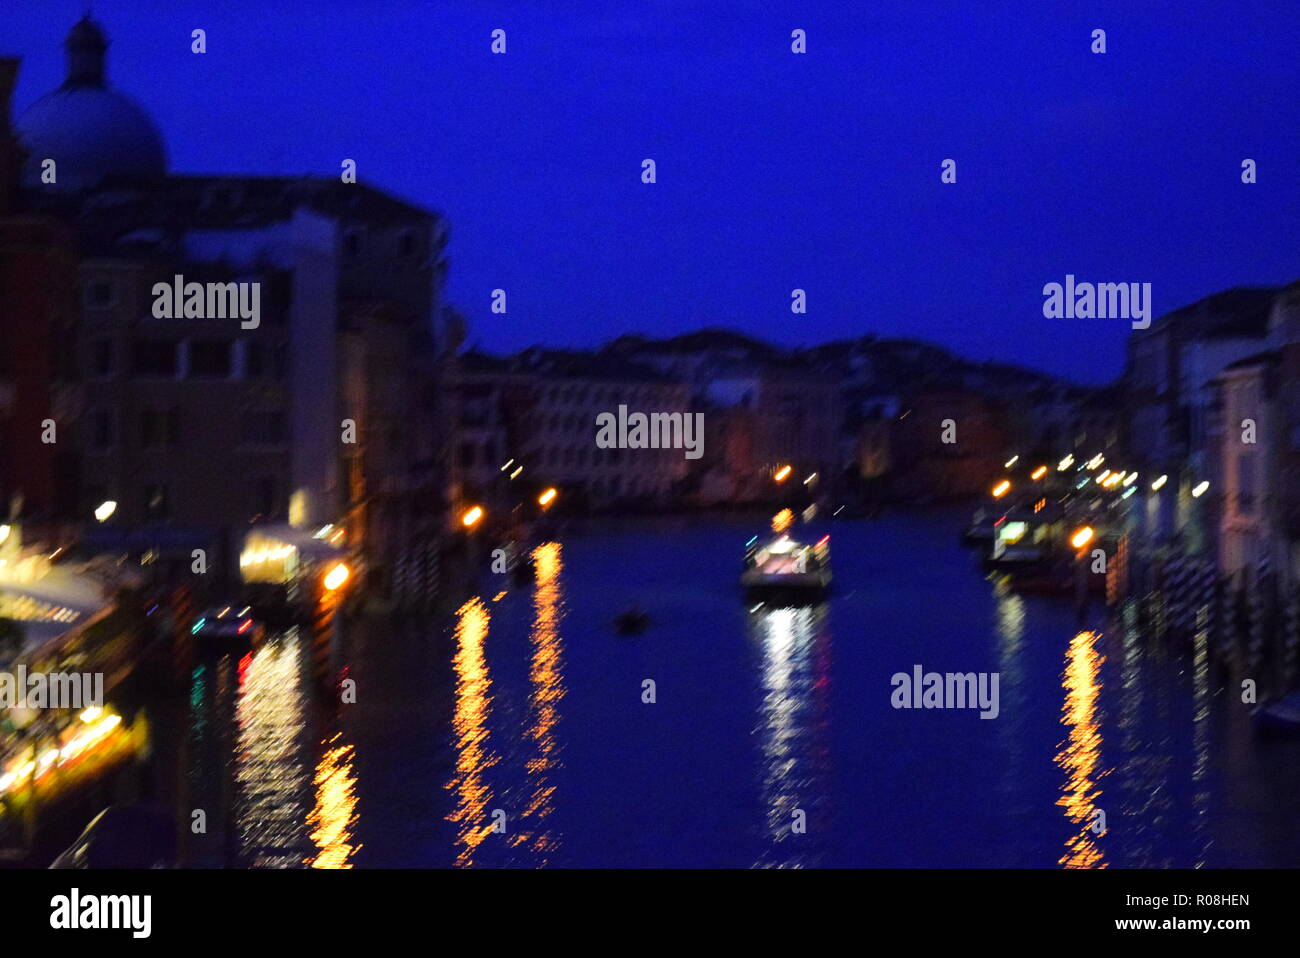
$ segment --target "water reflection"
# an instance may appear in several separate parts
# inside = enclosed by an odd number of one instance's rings
[[[1201,867],[1205,865],[1212,842],[1207,833],[1206,827],[1211,809],[1210,768],[1211,751],[1210,732],[1210,716],[1209,636],[1210,608],[1203,606],[1197,611],[1197,626],[1194,639],[1193,662],[1193,773],[1192,796],[1195,857],[1193,867]]]
[[[234,758],[237,795],[235,818],[241,852],[252,867],[297,867],[309,860],[311,845],[305,830],[311,790],[309,747],[306,732],[307,695],[302,682],[301,646],[296,633],[270,643],[238,662],[239,696],[236,712],[237,738]]]
[[[357,819],[356,779],[352,766],[354,755],[354,747],[343,742],[341,733],[337,733],[327,744],[317,767],[314,782],[316,789],[316,804],[308,823],[312,827],[311,838],[319,852],[307,862],[314,868],[342,869],[351,868],[350,859],[360,846],[350,844]]]
[[[761,605],[749,613],[749,632],[761,650],[760,683],[762,700],[757,731],[761,742],[760,787],[765,816],[764,846],[755,865],[762,867],[800,867],[817,863],[817,829],[829,827],[823,815],[826,782],[825,723],[827,697],[829,693],[829,638],[825,604],[810,607],[769,609]]]
[[[1027,612],[1025,599],[1011,589],[1008,576],[993,578],[994,623],[998,669],[1000,677],[1000,718],[995,724],[1003,760],[1003,771],[999,785],[1002,805],[1007,808],[1010,821],[1019,823],[1036,812],[1036,801],[1024,789],[1027,759],[1037,763],[1041,758],[1037,752],[1026,749],[1024,740],[1025,726],[1022,717],[1030,712],[1030,686],[1026,679],[1026,648],[1025,637]],[[999,847],[1010,848],[1013,841],[1003,840]],[[1014,859],[1009,858],[1003,863],[1014,864]]]
[[[1067,652],[1063,683],[1066,694],[1061,720],[1068,730],[1068,737],[1055,758],[1057,765],[1065,771],[1067,777],[1057,804],[1064,808],[1066,816],[1074,827],[1058,863],[1067,868],[1106,868],[1103,853],[1092,830],[1094,814],[1101,791],[1098,784],[1102,740],[1097,719],[1097,701],[1100,690],[1099,672],[1104,659],[1095,646],[1100,636],[1094,632],[1078,632],[1071,641]]]
[[[200,663],[191,671],[188,732],[182,751],[184,778],[180,818],[193,822],[193,811],[203,811],[203,829],[196,834],[189,828],[183,829],[184,843],[183,856],[186,863],[198,867],[221,867],[227,864],[226,855],[230,793],[228,758],[233,744],[229,716],[234,711],[236,690],[233,671],[228,658],[216,663]]]
[[[457,866],[466,867],[473,865],[476,851],[492,832],[489,810],[493,792],[483,776],[485,770],[497,762],[488,745],[488,720],[491,708],[491,683],[484,653],[484,643],[488,634],[490,618],[487,608],[479,598],[473,598],[460,608],[455,632],[456,650],[454,661],[456,683],[453,725],[456,753],[455,774],[447,786],[455,793],[457,806],[446,818],[456,826]]]
[[[560,766],[559,749],[554,732],[559,718],[558,706],[565,693],[562,678],[562,649],[559,628],[563,613],[560,575],[563,569],[561,545],[555,541],[539,545],[533,554],[536,565],[536,589],[534,597],[534,620],[531,632],[532,654],[529,672],[530,690],[528,735],[533,751],[526,764],[530,793],[523,815],[523,829],[514,837],[512,844],[528,847],[538,855],[536,865],[548,864],[552,853],[560,847],[561,837],[552,831],[548,820],[552,814],[555,789],[552,772]]]

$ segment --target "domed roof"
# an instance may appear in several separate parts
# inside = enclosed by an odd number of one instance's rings
[[[161,136],[148,114],[125,95],[109,89],[105,81],[105,53],[108,43],[101,29],[87,18],[74,25],[65,44],[69,66],[68,77],[62,87],[37,100],[18,120],[15,127],[28,156],[23,172],[24,184],[40,187],[43,160],[56,160],[56,183],[43,185],[46,190],[77,191],[96,185],[108,176],[157,177],[166,173],[165,152]]]

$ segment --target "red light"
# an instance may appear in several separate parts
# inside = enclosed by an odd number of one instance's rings
[[[243,634],[251,627],[252,623],[252,619],[245,619],[241,624],[238,629],[238,634]]]
[[[822,537],[816,544],[817,548],[825,544],[829,541],[830,536],[829,534]]]

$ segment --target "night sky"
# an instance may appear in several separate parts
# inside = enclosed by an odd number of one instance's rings
[[[534,344],[591,345],[629,330],[663,336],[707,325],[729,325],[790,346],[873,332],[931,339],[971,356],[1022,362],[1091,382],[1120,372],[1126,320],[1044,320],[1042,286],[1073,272],[1080,280],[1152,282],[1156,316],[1228,286],[1282,284],[1300,277],[1300,55],[1300,4],[1211,2],[1107,3],[904,3],[542,2],[478,3],[97,0],[92,13],[110,35],[109,81],[154,114],[177,172],[338,175],[342,157],[356,158],[362,180],[443,212],[452,224],[447,298],[470,317],[470,342],[495,351]],[[0,7],[0,52],[23,56],[16,113],[64,79],[63,38],[87,6],[79,0],[45,0]],[[807,289],[808,315],[791,316],[790,290]],[[488,311],[493,287],[508,290],[508,315]],[[940,184],[940,161],[958,160],[958,183]],[[490,54],[490,32],[507,30],[508,55]],[[808,31],[808,54],[790,53],[790,31]],[[1258,161],[1259,183],[1240,183],[1241,160]],[[190,30],[207,30],[208,53],[190,53]],[[1107,30],[1107,54],[1090,53],[1090,31]],[[641,160],[658,162],[658,183],[641,184]]]

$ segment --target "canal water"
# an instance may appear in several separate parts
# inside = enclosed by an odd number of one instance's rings
[[[203,809],[207,831],[188,842],[192,864],[388,867],[507,866],[898,866],[1163,867],[1300,865],[1300,743],[1254,741],[1238,680],[1210,660],[1203,640],[1173,649],[1107,621],[1099,605],[1082,624],[1072,602],[1014,595],[987,578],[957,539],[964,513],[926,510],[800,530],[801,537],[830,533],[836,592],[825,604],[807,608],[754,607],[737,593],[744,542],[759,529],[754,521],[682,518],[591,523],[537,549],[538,583],[521,588],[500,575],[448,622],[366,621],[350,628],[341,662],[356,685],[356,703],[326,708],[313,690],[308,644],[287,634],[249,657],[196,667],[179,752],[181,818]],[[893,675],[923,672],[998,673],[998,715],[982,719],[978,708],[895,709]],[[635,603],[650,615],[650,626],[637,637],[616,634],[615,615]]]

